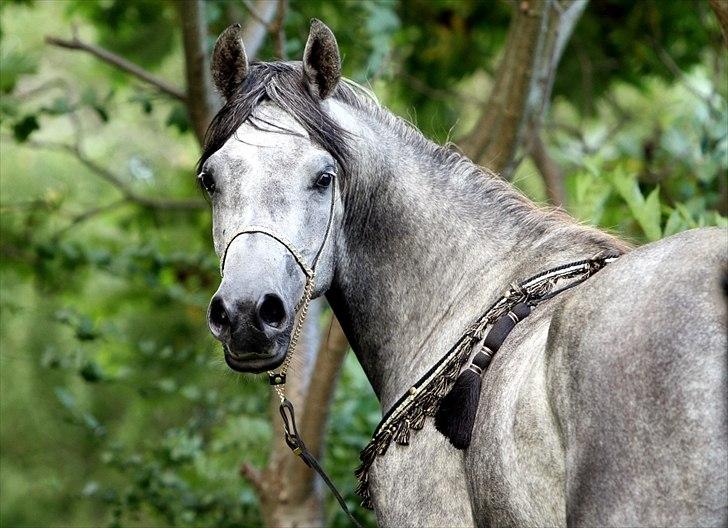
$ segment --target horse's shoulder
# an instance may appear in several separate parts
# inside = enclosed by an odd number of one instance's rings
[[[727,299],[722,286],[728,261],[728,238],[724,229],[701,229],[689,231],[634,249],[607,266],[566,296],[554,310],[547,342],[547,354],[551,397],[556,400],[571,399],[588,405],[628,405],[644,397],[661,399],[685,393],[715,386],[712,378],[725,372]]]

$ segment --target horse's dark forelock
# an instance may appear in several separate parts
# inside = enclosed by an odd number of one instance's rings
[[[348,172],[350,148],[349,143],[349,134],[322,109],[320,100],[308,90],[304,77],[301,62],[253,62],[244,81],[233,96],[229,99],[213,119],[206,133],[203,151],[197,167],[199,173],[206,160],[224,145],[227,140],[234,135],[240,126],[251,119],[256,108],[265,101],[271,101],[293,116],[306,131],[312,141],[331,154],[335,159],[344,178]],[[356,101],[356,94],[344,83],[340,83],[333,95],[337,99],[350,103]]]

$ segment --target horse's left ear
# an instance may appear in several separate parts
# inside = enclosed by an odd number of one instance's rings
[[[317,19],[312,19],[308,38],[303,55],[303,68],[305,76],[312,93],[320,98],[324,99],[333,93],[341,78],[341,63],[338,46],[333,32],[323,23]]]

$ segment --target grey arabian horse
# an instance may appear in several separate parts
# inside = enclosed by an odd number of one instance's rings
[[[223,345],[228,366],[240,372],[264,372],[282,364],[307,279],[286,245],[295,248],[308,265],[316,264],[313,296],[326,295],[385,411],[448,350],[463,332],[512,283],[550,268],[612,249],[625,254],[580,285],[544,303],[512,332],[486,372],[471,447],[459,452],[428,421],[407,446],[393,445],[372,466],[370,481],[373,504],[379,523],[385,526],[484,526],[643,525],[714,526],[728,523],[728,466],[726,304],[720,285],[728,251],[726,231],[715,229],[692,230],[633,250],[608,234],[580,225],[562,213],[541,210],[500,179],[449,148],[435,145],[340,75],[340,57],[334,36],[324,24],[313,20],[302,62],[248,63],[237,26],[222,33],[213,56],[213,78],[226,103],[210,126],[198,176],[212,203],[214,246],[224,263],[224,277],[210,304],[209,327]],[[260,226],[288,242],[260,232],[244,232],[250,226]]]

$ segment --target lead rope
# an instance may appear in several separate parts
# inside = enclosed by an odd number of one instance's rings
[[[268,228],[261,226],[249,226],[239,231],[231,238],[226,247],[221,261],[220,272],[223,277],[225,262],[228,250],[233,241],[240,235],[256,233],[269,236],[285,247],[292,256],[305,275],[306,281],[301,299],[295,308],[294,312],[296,319],[284,360],[278,372],[274,371],[268,371],[269,384],[273,387],[280,400],[279,411],[282,417],[286,444],[304,463],[321,477],[334,495],[343,511],[356,528],[363,528],[348,508],[344,499],[330,478],[314,456],[307,448],[297,429],[293,404],[286,398],[285,389],[287,372],[298,344],[315,288],[315,267],[329,237],[332,223],[335,202],[336,178],[332,180],[330,211],[323,240],[313,260],[313,264],[309,267],[302,255],[289,240]]]

